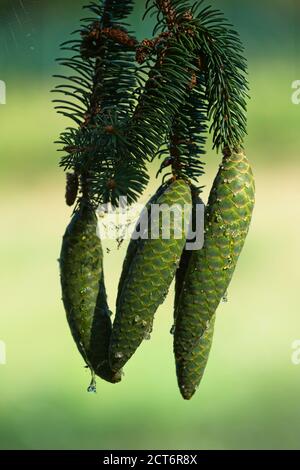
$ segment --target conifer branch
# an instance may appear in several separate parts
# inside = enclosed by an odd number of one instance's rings
[[[146,39],[139,44],[123,22],[132,9],[132,0],[106,0],[100,4],[93,2],[86,7],[93,13],[94,18],[86,18],[80,31],[80,38],[65,42],[61,48],[72,52],[72,58],[60,59],[60,63],[73,72],[65,78],[66,83],[55,88],[64,97],[56,101],[58,112],[73,119],[76,126],[62,133],[60,141],[66,153],[61,160],[61,165],[67,170],[72,170],[81,179],[81,190],[93,204],[109,201],[116,205],[119,194],[128,196],[129,203],[135,201],[142,192],[148,180],[145,164],[156,155],[165,156],[162,167],[171,166],[173,175],[195,181],[203,172],[203,158],[208,120],[214,148],[233,150],[242,146],[246,131],[247,69],[240,38],[219,12],[210,7],[202,8],[203,0],[191,6],[186,0],[147,0],[146,13],[156,13],[157,19],[153,39]],[[168,154],[163,150],[158,151],[165,142]],[[135,58],[139,65],[136,69]]]
[[[175,34],[183,28],[192,41],[194,53],[198,54],[198,82],[201,86],[197,97],[197,92],[192,92],[181,113],[174,120],[169,138],[168,154],[162,163],[161,170],[167,166],[172,165],[172,175],[180,175],[196,180],[203,171],[203,165],[200,159],[204,153],[206,122],[210,121],[210,131],[213,136],[213,148],[232,151],[241,147],[246,133],[246,103],[248,86],[246,77],[247,69],[246,62],[242,54],[243,50],[239,37],[225,21],[223,15],[209,7],[203,9],[195,16],[195,12],[202,2],[188,10],[186,1],[156,0],[154,4],[159,5],[162,13],[166,17],[168,29],[173,28]],[[197,132],[190,134],[192,122],[198,119]],[[186,142],[192,142],[193,138],[197,145],[193,146],[182,145]],[[174,13],[174,4],[181,10]],[[163,31],[163,22],[160,18],[160,26]],[[159,155],[167,155],[164,150]],[[184,134],[186,138],[180,138]]]
[[[79,40],[73,40],[63,44],[62,48],[75,54],[69,59],[61,59],[61,64],[77,72],[69,77],[60,77],[66,80],[67,84],[56,87],[56,91],[67,96],[68,100],[55,100],[59,112],[73,119],[78,128],[70,128],[61,135],[60,142],[67,153],[61,160],[61,165],[67,170],[71,169],[81,177],[81,192],[85,198],[96,205],[107,200],[117,201],[116,186],[131,200],[135,200],[143,190],[148,179],[143,163],[139,162],[133,168],[129,153],[124,147],[124,130],[128,119],[134,108],[133,93],[136,84],[134,60],[136,40],[127,30],[123,21],[132,10],[133,2],[129,0],[118,2],[107,0],[100,5],[92,3],[86,7],[96,17],[84,19]],[[74,98],[81,102],[79,108]],[[108,132],[108,128],[113,128],[115,132]]]

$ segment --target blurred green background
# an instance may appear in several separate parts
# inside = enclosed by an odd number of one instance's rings
[[[64,204],[64,176],[58,167],[58,154],[53,143],[66,123],[54,113],[49,91],[55,82],[51,77],[56,70],[55,58],[60,55],[58,46],[77,25],[82,13],[82,1],[0,0],[0,78],[7,84],[7,105],[0,105],[0,247],[1,295],[0,338],[7,346],[7,365],[0,365],[0,449],[300,449],[300,366],[291,364],[292,342],[300,337],[299,263],[300,211],[299,179],[300,107],[291,103],[291,83],[300,78],[299,51],[300,6],[298,2],[285,0],[211,1],[214,6],[221,7],[240,32],[246,47],[251,91],[247,153],[253,164],[257,183],[257,202],[251,231],[228,294],[230,300],[219,308],[213,349],[202,385],[191,402],[183,402],[177,389],[172,353],[172,338],[169,332],[172,322],[172,291],[157,313],[152,340],[144,343],[126,368],[123,382],[115,387],[99,381],[97,395],[85,393],[90,377],[71,339],[61,301],[57,258],[63,233],[71,212]],[[112,242],[104,246],[112,249],[105,262],[110,304],[114,304],[117,281],[126,246],[118,250]],[[140,22],[144,2],[139,0],[131,22],[136,24],[139,38],[151,36],[151,22]],[[207,174],[202,179],[208,190],[221,158],[209,150],[207,154]],[[153,177],[149,192],[159,183]]]

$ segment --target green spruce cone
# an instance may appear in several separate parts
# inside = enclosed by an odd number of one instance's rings
[[[190,399],[194,394],[202,378],[211,345],[215,312],[230,283],[239,256],[243,247],[250,225],[254,203],[254,197],[255,189],[253,175],[248,161],[243,152],[224,155],[223,161],[212,188],[205,214],[205,240],[203,249],[191,252],[184,280],[184,284],[176,303],[174,341],[174,349],[178,384],[183,398]]]
[[[192,352],[192,360],[185,364],[186,370],[185,381],[183,384],[183,389],[187,395],[189,389],[194,390],[197,388],[203,376],[208,360],[213,338],[215,318],[214,314],[211,321],[207,323],[206,328],[197,345]],[[185,284],[185,280],[191,256],[194,251],[185,249],[182,254],[179,267],[176,273],[175,284],[174,315],[174,326],[171,333],[175,333],[175,328],[176,320],[175,315],[180,314],[180,308],[178,311],[178,304],[183,287]],[[192,228],[195,233],[196,227],[196,221],[195,214],[196,204],[200,204],[203,205],[203,202],[195,189],[192,194],[193,204],[193,216],[192,218],[193,224]]]
[[[125,269],[129,271],[121,286],[122,290],[119,295],[110,348],[110,364],[113,370],[118,370],[129,360],[143,340],[151,333],[155,312],[165,298],[176,271],[185,243],[185,236],[183,220],[189,221],[191,209],[191,191],[189,185],[183,180],[175,180],[166,186],[156,202],[160,207],[164,218],[168,214],[171,207],[176,205],[175,217],[171,216],[170,228],[162,223],[162,217],[151,211],[151,229],[156,228],[159,232],[157,237],[150,237],[139,241],[129,268],[125,262]],[[170,236],[166,238],[162,231],[169,228]],[[179,226],[180,238],[175,234]],[[182,211],[186,208],[184,217]]]
[[[127,250],[126,255],[124,260],[121,274],[118,286],[118,290],[116,304],[118,306],[121,295],[125,281],[129,272],[131,264],[138,249],[139,243],[140,245],[141,239],[139,238],[131,238]],[[145,206],[145,211],[146,209],[150,216],[150,210],[151,204],[155,204],[159,196],[163,193],[167,186],[162,184],[156,192],[149,200]],[[136,225],[135,230],[136,233],[139,233],[141,229],[140,221],[142,213]]]
[[[60,258],[60,263],[62,294],[68,322],[75,342],[87,365],[91,370],[93,375],[96,374],[105,380],[113,383],[121,381],[121,375],[119,371],[115,373],[110,370],[108,358],[108,350],[112,327],[106,296],[103,273],[103,256],[101,242],[97,234],[97,218],[93,210],[87,206],[82,206],[74,215],[64,235]]]
[[[174,320],[175,322],[175,317],[177,310],[177,306],[178,302],[184,282],[190,259],[193,250],[189,250],[185,248],[182,253],[180,260],[179,266],[176,272],[175,279],[175,285],[174,308]],[[191,219],[192,225],[192,230],[194,234],[197,228],[196,223],[196,204],[205,206],[202,200],[199,195],[199,190],[193,186],[192,191],[192,215]],[[189,240],[189,242],[193,242],[193,240]]]

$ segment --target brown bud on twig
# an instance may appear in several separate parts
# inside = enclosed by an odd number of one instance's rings
[[[191,80],[189,84],[189,89],[192,90],[197,86],[197,76],[195,72],[193,72]]]
[[[144,63],[153,51],[155,45],[155,41],[154,40],[144,39],[137,48],[136,51],[136,61],[140,64]]]
[[[176,25],[177,21],[177,17],[176,10],[173,8],[171,0],[157,0],[157,4],[166,17],[166,18],[168,25],[169,30],[172,30]]]
[[[116,188],[116,181],[114,179],[110,179],[109,181],[108,179],[107,186],[109,190],[112,190]]]
[[[108,125],[104,127],[104,131],[108,134],[115,134],[116,132],[116,128],[115,130],[114,126],[110,125]]]
[[[193,18],[193,16],[191,10],[187,10],[182,16],[183,19],[187,21],[191,21]]]
[[[127,46],[131,48],[135,48],[137,44],[137,40],[134,38],[129,36],[128,33],[120,29],[114,28],[105,28],[100,31],[100,35],[101,34],[111,39],[120,44]]]

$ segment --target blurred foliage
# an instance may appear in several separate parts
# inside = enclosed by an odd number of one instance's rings
[[[6,74],[21,70],[25,74],[44,74],[53,72],[54,66],[54,58],[58,55],[60,42],[66,40],[67,35],[76,29],[80,18],[84,15],[82,7],[86,2],[82,0],[76,2],[72,1],[46,0],[42,2],[34,0],[0,0],[0,42],[1,46],[0,63],[0,70]],[[300,35],[295,34],[298,30],[300,18],[300,3],[296,0],[258,0],[246,1],[241,4],[238,0],[228,0],[224,2],[220,0],[208,0],[207,4],[221,8],[241,33],[242,39],[246,46],[248,55],[264,58],[271,55],[284,57],[296,55],[295,42]],[[140,39],[150,35],[154,22],[149,18],[141,22],[144,9],[144,1],[138,0],[131,21]]]
[[[97,396],[91,396],[85,391],[89,378],[70,336],[61,303],[57,259],[62,235],[70,214],[63,201],[64,177],[58,166],[54,141],[66,122],[53,111],[49,92],[55,81],[50,77],[55,71],[55,59],[59,54],[59,45],[76,26],[84,1],[0,0],[0,79],[7,82],[7,104],[0,107],[1,136],[0,145],[0,205],[1,217],[0,248],[2,291],[1,300],[0,339],[7,343],[7,366],[0,365],[1,394],[0,405],[0,448],[68,448],[121,448],[192,449],[299,448],[300,419],[298,402],[300,369],[291,363],[291,343],[300,337],[299,304],[299,254],[296,248],[300,234],[299,202],[299,119],[300,107],[291,104],[291,82],[300,78],[298,54],[300,14],[300,2],[283,0],[210,2],[215,6],[221,6],[240,32],[246,46],[249,62],[251,94],[247,147],[257,178],[257,203],[254,220],[246,246],[229,292],[229,302],[220,306],[216,327],[216,336],[208,369],[198,395],[189,403],[184,402],[177,391],[170,331],[172,320],[172,292],[158,312],[152,341],[145,343],[127,367],[123,383],[115,386],[99,382]],[[117,250],[113,242],[105,244],[112,250],[106,259],[107,284],[112,309],[121,262],[126,247]],[[203,180],[208,189],[220,160],[210,151],[207,156],[207,173]],[[139,37],[150,36],[152,22],[140,23],[142,1],[132,21],[137,23]],[[159,184],[153,179],[149,192]]]
[[[98,393],[94,396],[85,392],[90,378],[70,335],[60,297],[57,257],[63,232],[70,212],[63,204],[60,184],[44,181],[23,190],[12,184],[9,193],[0,188],[0,216],[5,222],[0,233],[0,272],[2,283],[0,337],[7,344],[7,366],[0,366],[1,389],[0,432],[0,448],[51,449],[137,449],[192,449],[299,448],[300,418],[298,403],[300,368],[291,363],[292,342],[300,336],[299,308],[299,250],[295,250],[300,236],[299,195],[299,167],[277,171],[257,172],[257,205],[251,231],[228,294],[228,303],[221,305],[218,311],[213,349],[202,385],[192,402],[184,402],[177,389],[170,331],[172,323],[172,291],[157,313],[151,341],[145,342],[126,367],[122,384],[110,385],[98,380]],[[106,277],[111,308],[126,246],[117,251],[115,242],[106,242],[104,246],[112,251],[106,257]]]

